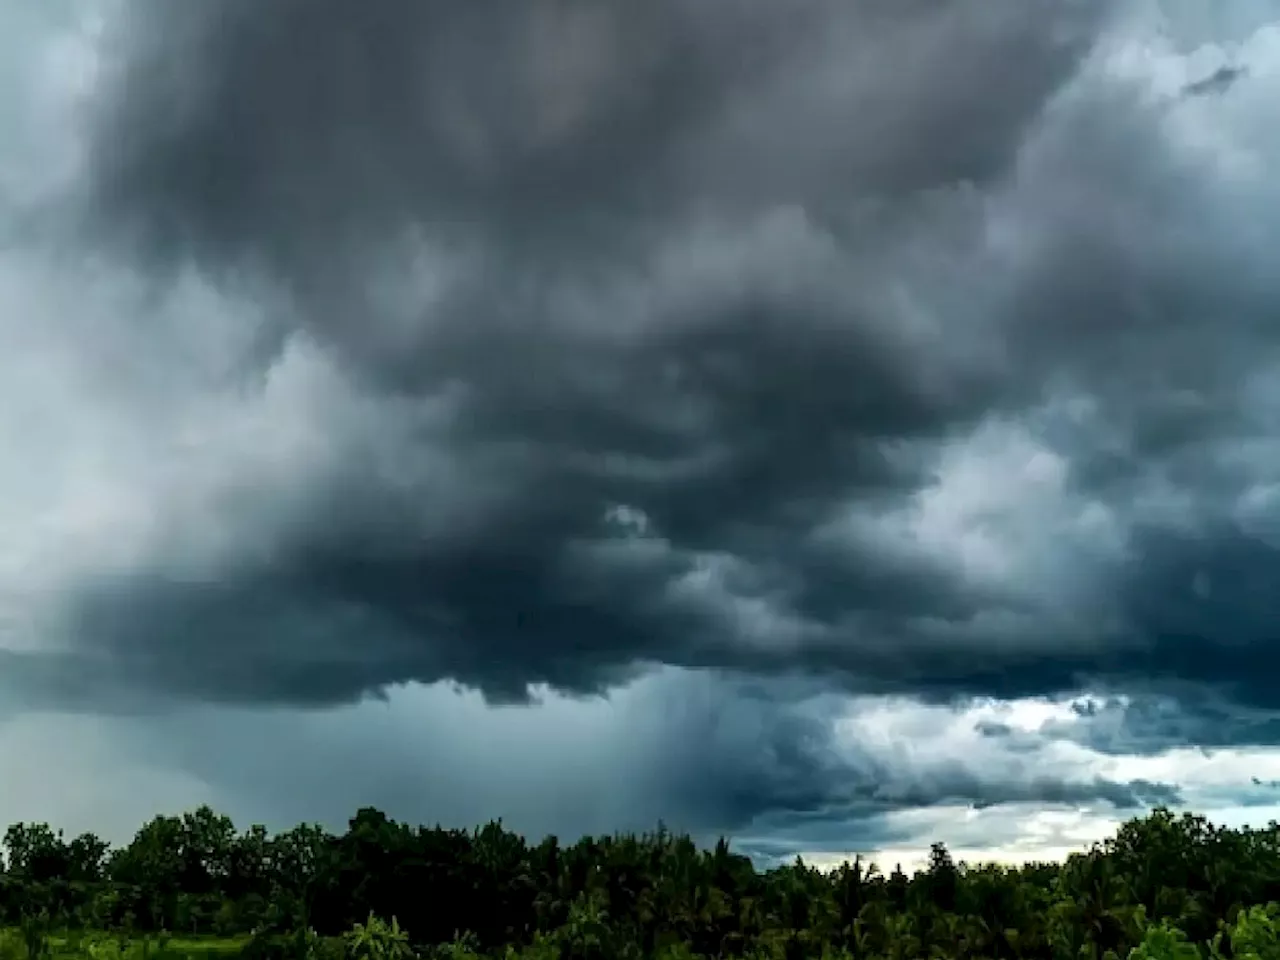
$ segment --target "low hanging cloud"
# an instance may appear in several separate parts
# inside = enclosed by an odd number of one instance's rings
[[[614,689],[659,666],[822,678],[852,691],[947,699],[1206,685],[1227,702],[1272,707],[1280,533],[1275,524],[1280,282],[1270,262],[1280,228],[1280,194],[1269,174],[1280,147],[1264,118],[1280,84],[1274,26],[1187,57],[1144,11],[1084,0],[760,4],[744,0],[474,5],[391,0],[365,12],[335,0],[179,5],[130,0],[110,6],[84,42],[94,82],[77,92],[64,178],[22,208],[26,232],[0,267],[0,292],[46,322],[22,327],[24,375],[7,381],[4,425],[28,470],[7,481],[18,558],[0,580],[4,681],[30,704],[120,711],[169,702],[332,705],[412,681],[458,680],[496,701],[522,701],[534,685],[582,695]],[[1207,97],[1184,93],[1222,69],[1235,79]],[[1001,796],[1014,801],[1100,788],[1057,786]]]
[[[13,786],[0,801],[0,821],[36,819],[126,842],[144,818],[207,802],[237,819],[283,829],[303,819],[338,827],[360,806],[372,804],[407,821],[469,826],[495,817],[531,837],[650,829],[660,819],[709,843],[722,834],[763,862],[795,855],[848,856],[897,844],[922,853],[933,840],[972,842],[975,832],[1002,835],[987,811],[1022,811],[1033,835],[1037,818],[1073,815],[1104,824],[1155,803],[1179,803],[1207,779],[1240,793],[1257,792],[1242,769],[1269,775],[1280,770],[1275,757],[1206,770],[1172,764],[1133,776],[1123,762],[1022,726],[1030,745],[985,735],[981,727],[993,708],[958,712],[895,698],[848,699],[809,685],[763,692],[719,677],[669,669],[658,670],[606,699],[571,699],[541,690],[539,708],[487,706],[477,693],[442,684],[395,687],[384,702],[368,701],[322,712],[204,706],[170,712],[160,724],[153,717],[48,715],[27,711],[0,723],[0,753]],[[115,790],[114,782],[142,785],[142,789]]]

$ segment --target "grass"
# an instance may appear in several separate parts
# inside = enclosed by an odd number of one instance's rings
[[[16,928],[0,929],[0,960],[99,960],[221,960],[239,955],[247,942],[247,936],[234,938],[181,936],[160,937],[152,935],[127,938],[101,931],[64,931],[49,934],[37,956],[32,956],[21,931]]]

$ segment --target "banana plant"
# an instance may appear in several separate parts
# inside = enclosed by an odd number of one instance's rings
[[[354,960],[410,960],[414,955],[406,932],[401,929],[397,920],[394,916],[389,924],[371,912],[365,923],[356,923],[346,937],[350,957]]]

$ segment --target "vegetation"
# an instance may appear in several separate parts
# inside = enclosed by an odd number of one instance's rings
[[[249,960],[409,960],[417,955],[464,959],[484,955],[513,960],[730,957],[874,960],[1037,960],[1280,960],[1280,913],[1273,904],[1280,899],[1280,825],[1235,831],[1162,809],[1123,826],[1113,838],[1062,863],[1019,867],[957,865],[943,845],[934,845],[929,866],[909,878],[898,870],[886,875],[859,860],[824,873],[801,862],[762,872],[722,841],[709,851],[661,828],[652,835],[588,838],[566,847],[550,837],[533,846],[495,822],[475,831],[409,828],[372,809],[361,810],[341,836],[307,824],[273,836],[259,826],[239,833],[228,818],[205,807],[179,817],[158,817],[141,828],[130,845],[114,850],[91,834],[68,840],[44,824],[18,824],[6,831],[0,886],[0,960],[35,960],[245,956]]]

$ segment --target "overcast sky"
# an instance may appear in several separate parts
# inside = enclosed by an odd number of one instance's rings
[[[669,824],[770,859],[801,853],[826,863],[857,850],[909,864],[940,839],[967,857],[1056,857],[1156,803],[1194,808],[1231,823],[1268,821],[1280,805],[1280,237],[1280,0],[645,0],[386,0],[360,5],[341,0],[0,0],[0,821],[34,818],[124,841],[145,817],[210,802],[241,822],[342,824],[362,804],[417,822],[470,825],[494,816],[523,831],[568,836]]]

